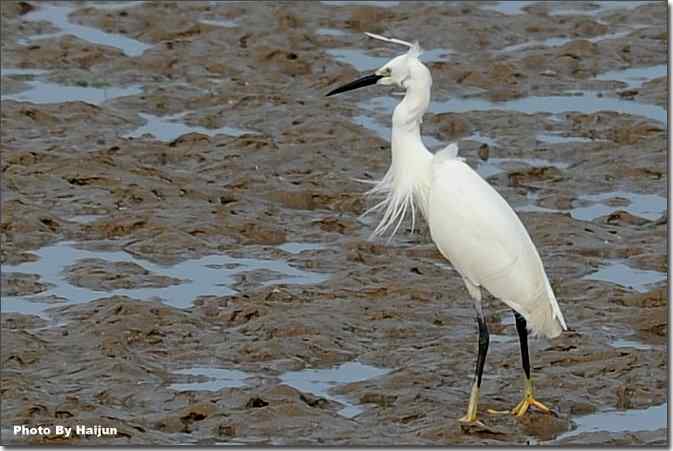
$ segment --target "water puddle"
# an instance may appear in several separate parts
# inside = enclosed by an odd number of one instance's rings
[[[318,35],[331,36],[339,37],[348,35],[349,33],[345,31],[339,29],[329,28],[320,28],[316,31]]]
[[[281,383],[285,384],[303,392],[310,393],[316,396],[338,402],[345,406],[336,413],[347,418],[352,418],[364,411],[363,407],[353,404],[347,397],[340,395],[333,395],[329,393],[335,386],[368,380],[387,374],[392,370],[382,368],[378,368],[353,361],[332,368],[322,369],[307,369],[283,373],[280,377]],[[216,391],[226,388],[242,387],[247,385],[246,380],[255,375],[238,370],[207,367],[195,367],[176,371],[172,374],[185,375],[191,379],[198,378],[199,382],[177,383],[171,384],[169,388],[178,391]]]
[[[49,72],[48,70],[36,69],[9,68],[4,68],[0,67],[0,77],[23,76],[35,76],[45,74]]]
[[[482,136],[478,131],[471,135],[460,139],[463,140],[469,140],[481,143],[482,144],[486,144],[490,147],[496,147],[496,140],[492,138],[486,136]]]
[[[141,55],[152,46],[137,40],[129,38],[119,34],[115,34],[107,33],[95,28],[71,23],[68,18],[71,13],[77,9],[70,6],[53,5],[40,2],[39,8],[23,16],[23,20],[30,21],[45,21],[60,29],[60,32],[41,35],[36,35],[30,38],[20,41],[20,43],[26,44],[30,44],[37,40],[57,37],[69,34],[93,44],[102,45],[118,48],[126,55],[132,57]]]
[[[327,247],[322,243],[296,242],[288,242],[281,245],[277,246],[277,248],[285,252],[293,254],[299,254],[302,252],[310,250],[322,250]]]
[[[76,215],[68,218],[69,221],[75,222],[81,224],[90,224],[103,217],[103,215],[95,214],[85,214],[81,215]]]
[[[160,117],[145,113],[139,113],[137,114],[147,122],[145,124],[129,133],[123,136],[126,138],[137,138],[147,134],[154,136],[157,139],[164,142],[169,142],[173,141],[179,137],[189,133],[200,133],[212,137],[219,134],[238,137],[247,134],[257,134],[254,132],[232,127],[208,128],[200,126],[190,126],[178,120],[193,112],[189,111],[173,115]]]
[[[489,333],[489,339],[491,343],[508,343],[515,342],[517,338],[512,335],[496,334],[491,333],[490,335]]]
[[[510,111],[528,114],[544,113],[555,115],[571,112],[576,112],[588,114],[606,110],[648,118],[658,121],[665,127],[667,123],[667,111],[663,107],[603,96],[593,91],[581,91],[573,95],[543,96],[533,96],[504,101],[496,102],[481,98],[469,98],[461,97],[431,102],[429,111],[436,114],[445,113],[465,113],[473,111]],[[369,110],[386,112],[391,115],[396,103],[391,97],[371,97],[358,105],[363,108]]]
[[[572,136],[566,136],[559,134],[562,132],[551,132],[549,133],[541,133],[536,135],[536,141],[549,144],[559,144],[576,143],[580,143],[601,142],[606,140],[597,140],[589,138],[584,137]]]
[[[608,343],[614,348],[634,348],[640,350],[649,350],[653,349],[652,346],[639,342],[640,341],[622,339],[618,339]]]
[[[652,431],[667,428],[668,413],[667,402],[659,405],[643,409],[631,409],[620,411],[610,411],[587,415],[573,418],[576,428],[557,437],[555,441],[575,436],[584,433],[606,432],[617,433]]]
[[[574,37],[553,37],[540,41],[534,40],[508,46],[501,49],[496,52],[500,54],[533,48],[548,48],[559,47],[573,41],[582,38]],[[587,40],[593,43],[597,43],[605,40],[618,39],[629,35],[634,30],[629,30],[627,31],[617,32],[601,35],[586,39]]]
[[[267,286],[283,284],[293,284],[310,285],[322,283],[329,278],[329,274],[309,272],[293,267],[285,260],[265,260],[250,258],[235,258],[224,255],[211,255],[196,259],[189,260],[170,266],[156,264],[146,260],[136,258],[123,251],[92,251],[75,248],[73,242],[63,242],[50,246],[41,248],[35,252],[40,260],[13,265],[3,265],[3,273],[8,274],[14,272],[38,274],[41,282],[51,285],[38,295],[22,296],[3,296],[1,312],[41,315],[56,299],[70,305],[89,302],[105,296],[120,295],[138,299],[159,299],[169,305],[179,308],[189,308],[196,297],[206,295],[225,296],[235,294],[236,290],[230,287],[236,283],[235,277],[240,274],[260,270],[265,270],[275,275],[260,285]],[[79,260],[87,258],[103,259],[109,262],[128,262],[138,264],[152,273],[184,280],[184,283],[161,288],[114,289],[102,291],[72,285],[63,274],[64,267],[74,264]]]
[[[174,371],[173,374],[189,376],[190,379],[198,378],[199,382],[177,383],[172,384],[167,388],[177,391],[218,391],[224,388],[235,388],[247,385],[244,380],[252,376],[248,373],[238,370],[208,367],[195,367]]]
[[[587,15],[596,16],[608,12],[612,12],[620,10],[626,12],[650,3],[656,3],[656,1],[649,1],[603,0],[588,3],[574,2],[558,2],[557,5],[562,6],[567,6],[575,4],[584,4],[595,7],[591,9],[573,9],[575,8],[566,9],[552,10],[549,15]]]
[[[480,8],[487,10],[496,11],[506,15],[516,15],[524,13],[523,9],[528,6],[538,2],[536,1],[512,0],[514,1],[499,1],[494,5],[485,5]]]
[[[198,21],[201,23],[225,28],[235,28],[239,26],[238,22],[234,20],[222,19],[203,19]]]
[[[327,53],[339,61],[347,63],[351,65],[360,72],[366,72],[378,69],[387,63],[394,56],[373,56],[368,54],[363,50],[347,48],[337,48],[335,49],[328,49]],[[439,48],[425,51],[421,55],[420,60],[426,63],[436,61],[446,61],[449,55],[454,53],[452,50]]]
[[[529,192],[527,195],[528,204],[522,206],[518,206],[514,209],[519,212],[558,213],[569,213],[573,219],[584,221],[592,221],[597,218],[609,215],[617,211],[622,210],[634,215],[653,221],[658,219],[665,213],[667,206],[667,200],[663,196],[623,192],[612,192],[590,195],[584,195],[580,196],[580,201],[584,201],[599,202],[614,198],[620,198],[627,201],[628,205],[613,206],[601,203],[594,203],[588,206],[583,206],[565,210],[541,207],[535,204],[538,198],[538,193]]]
[[[317,396],[336,401],[345,406],[337,413],[347,418],[352,418],[364,411],[362,407],[351,403],[347,397],[339,395],[330,395],[330,390],[338,385],[364,381],[387,374],[392,370],[374,367],[357,362],[348,362],[333,368],[323,369],[307,369],[300,371],[287,372],[280,376],[282,382],[299,390],[311,393]]]
[[[81,101],[95,105],[99,105],[107,101],[115,98],[141,94],[143,91],[143,85],[132,85],[124,88],[108,86],[109,87],[98,87],[66,86],[50,82],[36,81],[27,81],[28,89],[15,94],[4,95],[0,98],[3,100],[13,100],[21,102],[29,102],[35,104],[62,103],[72,101]]]
[[[388,142],[391,140],[392,130],[391,128],[380,124],[377,120],[369,116],[363,115],[360,115],[353,117],[352,121],[356,124],[374,132],[378,136]],[[433,137],[428,135],[423,135],[422,139],[426,146],[431,149],[436,149],[445,145]]]
[[[145,3],[145,0],[130,0],[126,1],[88,1],[87,5],[98,9],[112,11],[118,10],[122,10],[139,6]]]
[[[371,1],[363,0],[359,1],[355,0],[335,0],[331,1],[323,0],[320,2],[329,6],[371,6],[387,8],[393,7],[397,7],[400,2],[398,1]]]
[[[539,197],[539,193],[532,191],[528,191],[527,196],[527,204],[522,206],[518,206],[514,207],[515,211],[519,212],[523,212],[530,213],[530,212],[537,213],[562,213],[562,210],[554,209],[547,208],[538,206],[536,203]]]
[[[619,210],[623,210],[633,215],[641,217],[650,220],[655,220],[661,217],[667,209],[667,199],[661,196],[653,194],[643,194],[628,192],[617,191],[579,196],[581,201],[595,202],[591,205],[573,208],[570,215],[575,219],[586,221],[591,221],[599,217],[611,214]],[[628,205],[613,206],[601,203],[614,198],[621,198],[628,201]]]
[[[557,162],[544,159],[533,158],[529,159],[505,158],[490,158],[486,161],[480,161],[477,166],[476,170],[483,178],[487,178],[496,175],[507,172],[505,165],[516,164],[522,163],[534,168],[547,167],[554,167],[562,170],[568,168],[571,164],[564,162]]]
[[[626,89],[641,88],[644,83],[657,78],[667,76],[667,65],[662,64],[652,66],[631,68],[619,70],[615,70],[602,73],[598,75],[593,79],[598,80],[620,81],[626,84]]]
[[[667,274],[662,272],[647,270],[636,269],[628,266],[620,261],[615,261],[601,266],[597,271],[583,277],[584,280],[592,280],[608,282],[642,293],[646,292],[652,289],[654,285],[667,279]]]

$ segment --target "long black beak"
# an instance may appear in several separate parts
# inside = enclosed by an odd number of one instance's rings
[[[371,74],[353,81],[335,89],[329,92],[326,96],[330,96],[352,90],[371,85],[376,84],[383,76],[375,74]]]

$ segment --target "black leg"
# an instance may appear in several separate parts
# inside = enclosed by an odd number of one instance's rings
[[[518,312],[514,311],[517,332],[519,337],[520,345],[521,352],[522,364],[527,380],[530,380],[530,366],[528,349],[527,336],[528,336],[527,325],[525,318],[521,315]]]
[[[475,377],[478,388],[481,384],[482,375],[490,339],[487,324],[483,314],[480,310],[477,316],[477,320],[479,331],[479,338],[478,355],[475,373]]]

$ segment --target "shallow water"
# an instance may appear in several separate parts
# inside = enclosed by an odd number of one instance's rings
[[[194,367],[175,371],[172,374],[192,376],[190,378],[206,379],[206,381],[182,383],[175,383],[170,385],[169,389],[180,391],[218,391],[224,388],[232,388],[241,387],[246,385],[245,379],[251,377],[251,374],[238,370],[208,367]]]
[[[512,0],[514,1],[499,1],[492,5],[487,5],[481,6],[482,9],[496,11],[506,15],[516,15],[525,13],[524,8],[533,4],[538,3],[537,1]]]
[[[192,126],[178,120],[192,112],[188,111],[178,114],[160,117],[145,113],[139,113],[137,114],[147,122],[145,124],[125,135],[125,139],[131,137],[136,138],[148,134],[163,142],[169,142],[173,141],[179,137],[189,133],[200,133],[212,137],[216,135],[221,134],[238,137],[247,134],[254,134],[254,132],[232,127],[208,128],[200,126]]]
[[[536,140],[539,142],[550,144],[582,143],[599,142],[604,140],[596,140],[584,137],[572,136],[565,136],[558,133],[553,133],[540,133],[536,135]]]
[[[336,401],[345,406],[336,413],[344,417],[351,418],[363,412],[364,408],[351,402],[346,396],[329,394],[331,390],[339,385],[363,381],[384,375],[392,370],[375,367],[352,361],[331,368],[321,369],[308,368],[303,370],[286,372],[279,376],[282,383],[301,391],[312,394],[319,397]],[[208,367],[194,367],[176,371],[172,374],[184,375],[206,379],[198,382],[180,383],[171,384],[169,388],[178,391],[216,391],[226,388],[242,387],[248,384],[244,381],[256,375],[238,370]]]
[[[629,409],[621,411],[610,411],[575,417],[573,418],[576,428],[557,437],[556,441],[585,433],[599,432],[603,431],[617,433],[645,431],[653,431],[667,427],[668,410],[667,403],[643,409]]]
[[[483,178],[487,178],[496,175],[507,172],[507,169],[502,166],[511,163],[523,163],[531,167],[554,167],[560,169],[566,169],[569,167],[569,163],[536,158],[525,159],[511,158],[490,158],[486,161],[479,161],[476,170]]]
[[[642,293],[649,291],[658,283],[666,280],[667,274],[662,272],[638,269],[628,266],[620,261],[614,261],[600,266],[598,270],[583,277],[586,280],[595,280],[613,283],[632,290]]]
[[[296,242],[288,242],[281,245],[277,246],[277,248],[283,251],[293,254],[299,254],[302,252],[309,250],[322,250],[326,248],[326,245],[322,243]]]
[[[85,5],[94,7],[98,9],[108,10],[112,11],[117,10],[121,10],[136,7],[141,5],[146,2],[143,0],[113,1],[109,1],[90,1]]]
[[[321,4],[322,3],[328,6],[371,6],[387,8],[395,7],[399,6],[400,1],[375,1],[359,0],[361,1],[353,0],[335,0],[329,1],[325,0],[321,0]]]
[[[324,369],[309,369],[287,372],[280,376],[282,382],[304,392],[308,392],[320,397],[337,401],[345,406],[337,413],[349,419],[365,411],[363,407],[352,404],[347,397],[339,395],[330,395],[330,390],[338,385],[363,381],[384,375],[390,372],[390,369],[378,368],[357,362],[348,362],[336,367]]]
[[[655,3],[655,1],[646,1],[608,0],[592,1],[588,4],[595,6],[594,8],[588,10],[571,8],[553,9],[550,13],[550,15],[587,15],[596,16],[604,13],[613,12],[620,10],[626,13],[631,10],[650,3]],[[580,2],[559,2],[556,4],[562,7],[566,7],[571,5],[576,6],[574,5]]]
[[[294,267],[284,260],[265,260],[249,258],[235,258],[224,255],[211,255],[201,258],[188,260],[171,266],[157,264],[135,257],[124,251],[91,251],[76,248],[73,242],[61,242],[54,245],[41,248],[35,252],[40,260],[13,265],[3,265],[4,274],[15,272],[38,274],[42,283],[52,284],[49,288],[38,295],[18,296],[4,296],[2,300],[2,313],[11,312],[40,315],[51,306],[49,299],[58,298],[67,304],[78,304],[113,295],[121,295],[139,299],[150,299],[157,298],[169,305],[180,308],[189,308],[196,297],[205,295],[228,296],[237,292],[233,287],[236,275],[257,270],[266,270],[275,274],[274,278],[262,283],[263,286],[286,284],[318,284],[328,279],[329,274],[308,272]],[[183,283],[162,288],[115,289],[102,291],[75,286],[67,281],[63,272],[64,268],[86,258],[96,258],[114,262],[128,262],[135,263],[154,273],[183,280]]]
[[[103,45],[118,48],[125,54],[132,57],[141,55],[152,46],[131,38],[118,34],[107,33],[96,28],[75,24],[69,21],[69,16],[76,8],[69,6],[56,5],[39,2],[39,8],[26,14],[22,19],[28,21],[45,21],[60,29],[60,32],[47,35],[36,35],[23,42],[28,43],[41,39],[51,38],[68,34],[94,44]]]
[[[463,140],[470,140],[478,142],[484,144],[486,144],[491,147],[497,147],[496,140],[494,139],[486,136],[482,136],[479,131],[478,131],[466,137],[460,139]]]
[[[234,20],[222,19],[203,19],[198,21],[204,24],[222,27],[225,28],[234,28],[239,26],[238,22]]]
[[[347,31],[338,29],[330,28],[320,28],[317,30],[317,34],[327,36],[345,36],[349,34]]]
[[[473,111],[511,111],[529,114],[544,113],[556,115],[564,113],[575,112],[588,114],[607,110],[649,118],[660,122],[665,127],[667,123],[667,113],[665,109],[659,106],[603,96],[599,96],[597,91],[581,91],[576,95],[538,96],[533,96],[504,101],[496,102],[481,98],[468,98],[460,97],[430,102],[429,111],[436,114],[447,113],[463,113]],[[384,111],[391,114],[396,102],[390,97],[379,96],[370,98],[359,104],[364,109],[376,111]]]
[[[667,65],[662,64],[653,66],[630,68],[610,71],[599,74],[594,78],[597,80],[612,80],[624,82],[626,84],[626,88],[631,89],[642,87],[644,83],[657,78],[667,76]]]
[[[606,110],[650,118],[665,124],[667,115],[666,110],[658,106],[602,96],[598,96],[596,92],[586,91],[582,95],[562,96],[533,96],[501,102],[493,102],[485,99],[471,98],[452,98],[447,100],[431,102],[430,111],[434,113],[504,110],[532,114],[539,113],[558,114],[570,112],[576,112],[588,114]]]
[[[38,69],[9,68],[4,68],[0,67],[0,77],[11,76],[30,76],[41,75],[49,72],[48,70]]]
[[[133,85],[126,87],[96,87],[66,86],[50,82],[38,81],[25,81],[30,88],[21,92],[2,96],[2,100],[13,100],[21,102],[28,102],[36,104],[59,103],[80,101],[96,105],[99,105],[107,101],[115,98],[140,94],[143,92],[143,85]]]
[[[388,142],[392,141],[391,140],[392,131],[391,127],[382,125],[373,117],[365,115],[360,115],[353,117],[352,122],[374,132],[378,136]],[[422,139],[425,145],[430,149],[435,150],[446,145],[448,143],[443,143],[432,136],[423,134]]]
[[[611,347],[618,348],[634,348],[640,350],[651,350],[652,346],[639,342],[641,341],[622,339],[617,339],[609,343]]]
[[[70,221],[76,222],[82,224],[87,224],[92,223],[99,219],[104,217],[104,215],[96,214],[85,214],[81,215],[77,215],[67,218]]]
[[[584,38],[572,37],[553,37],[542,40],[534,40],[508,46],[497,51],[497,53],[507,53],[531,48],[544,47],[559,47],[578,39],[582,39]],[[615,32],[601,35],[586,39],[587,40],[594,43],[600,42],[605,40],[616,39],[627,36],[635,30],[627,30],[629,31]]]
[[[623,210],[633,215],[641,217],[650,220],[655,220],[661,217],[667,208],[667,199],[661,196],[654,194],[645,194],[617,191],[603,193],[583,195],[579,196],[580,200],[594,202],[596,202],[592,205],[573,208],[570,213],[572,217],[579,220],[590,221],[599,217],[611,214],[619,210]],[[617,206],[612,206],[602,203],[602,202],[614,198],[623,198],[629,201],[629,205]]]
[[[368,54],[366,50],[347,48],[336,48],[334,49],[328,49],[325,51],[339,61],[350,64],[357,70],[361,72],[371,71],[379,68],[386,64],[393,56],[392,52],[389,56],[373,56]],[[452,50],[439,48],[424,51],[419,59],[424,62],[447,61],[450,55],[454,53]]]

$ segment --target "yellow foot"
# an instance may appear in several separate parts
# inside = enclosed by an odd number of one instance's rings
[[[540,402],[536,400],[531,396],[526,396],[523,400],[518,403],[511,411],[512,415],[519,416],[523,416],[528,410],[531,406],[536,408],[544,413],[551,413],[550,409]]]
[[[479,419],[478,421],[476,415],[466,415],[462,417],[457,420],[462,424],[469,424],[480,423]]]
[[[458,420],[461,428],[464,433],[470,434],[477,433],[481,433],[502,434],[503,432],[499,430],[486,425],[475,416],[471,418],[467,415],[462,417]]]
[[[550,409],[540,402],[529,396],[526,396],[523,400],[518,403],[513,409],[509,410],[499,411],[500,410],[487,409],[487,413],[496,415],[509,414],[516,416],[523,416],[529,409],[532,406],[544,413],[554,413]]]

